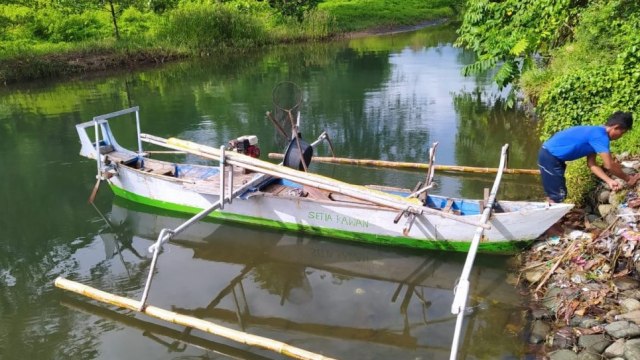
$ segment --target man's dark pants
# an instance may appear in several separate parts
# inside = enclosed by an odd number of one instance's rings
[[[565,177],[566,163],[553,155],[546,149],[542,147],[539,152],[538,161],[538,166],[540,170],[543,187],[548,198],[557,203],[563,202],[567,195],[566,181]]]

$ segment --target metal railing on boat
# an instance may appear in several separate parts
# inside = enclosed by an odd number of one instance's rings
[[[234,191],[233,188],[233,174],[234,170],[233,165],[227,166],[225,159],[225,147],[221,145],[220,149],[221,155],[219,163],[220,191],[219,199],[214,204],[195,215],[174,229],[163,228],[160,233],[156,242],[149,247],[149,251],[153,252],[153,256],[144,290],[140,301],[139,312],[144,309],[153,277],[154,271],[158,256],[161,250],[162,244],[168,241],[174,236],[186,230],[188,227],[204,218],[214,211],[224,209],[225,202],[231,204],[233,199],[243,194],[257,184],[265,180],[267,176],[263,174],[257,175],[255,178]],[[225,179],[227,176],[227,167],[229,167],[228,175],[230,184],[226,187]]]

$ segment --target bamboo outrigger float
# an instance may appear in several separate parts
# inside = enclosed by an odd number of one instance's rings
[[[495,200],[502,170],[498,174],[489,200],[455,199],[429,194],[434,168],[435,145],[430,152],[429,170],[425,184],[419,184],[413,192],[391,187],[365,187],[306,172],[309,160],[298,135],[291,140],[287,153],[294,153],[294,160],[285,157],[284,166],[272,164],[250,156],[257,141],[254,136],[237,138],[238,147],[222,146],[218,149],[175,138],[163,138],[141,133],[138,106],[95,117],[92,121],[76,125],[82,146],[80,154],[97,161],[97,183],[90,197],[92,202],[101,181],[106,181],[117,196],[148,205],[195,214],[192,218],[173,229],[163,229],[149,250],[153,256],[141,300],[126,299],[62,279],[56,280],[56,285],[101,301],[138,311],[161,319],[196,328],[249,344],[266,348],[300,359],[327,359],[322,356],[275,341],[237,333],[197,319],[189,318],[147,305],[147,298],[162,245],[193,224],[207,217],[265,226],[285,230],[298,231],[356,241],[431,249],[468,251],[472,264],[476,251],[512,252],[531,242],[569,211],[573,205]],[[142,148],[142,141],[175,151],[180,151],[217,161],[219,166],[181,164],[149,158]],[[132,151],[119,145],[109,125],[109,119],[135,113],[138,150]],[[464,270],[452,311],[460,311],[466,301],[468,282]],[[501,157],[501,170],[506,162],[506,145]],[[91,141],[88,131],[92,126],[95,138]]]
[[[143,313],[148,316],[180,325],[200,330],[211,334],[216,335],[241,343],[266,349],[292,358],[306,360],[330,360],[331,358],[304,350],[284,343],[263,337],[250,334],[217,325],[211,322],[180,314],[153,306],[147,305],[140,310],[141,305],[139,301],[115,295],[60,277],[55,280],[55,286],[90,298],[98,301],[134,311],[138,311]]]

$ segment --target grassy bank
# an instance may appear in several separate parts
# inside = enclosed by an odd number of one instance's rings
[[[127,8],[116,8],[113,14],[108,6],[89,6],[80,1],[74,6],[52,5],[24,5],[16,4],[0,5],[0,27],[4,28],[0,35],[0,81],[6,84],[17,81],[61,76],[154,63],[195,56],[219,56],[227,52],[240,52],[253,48],[291,42],[320,41],[350,32],[373,28],[391,28],[419,23],[424,21],[454,16],[459,9],[460,0],[419,0],[397,1],[371,0],[327,0],[301,14],[301,18],[284,15],[264,1],[233,0],[225,2],[207,1],[176,0],[161,2],[173,4],[171,8],[161,10],[147,8],[145,4],[159,3],[145,1]]]

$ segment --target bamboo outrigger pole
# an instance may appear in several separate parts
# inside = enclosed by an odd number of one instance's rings
[[[334,157],[313,157],[311,161],[318,162],[354,165],[361,165],[379,167],[414,169],[429,169],[429,165],[424,163],[400,162],[366,159],[354,159]],[[452,165],[439,165],[434,165],[434,169],[440,171],[478,173],[497,173],[499,169],[495,168],[462,166]],[[541,173],[536,169],[510,169],[508,168],[503,170],[503,173],[512,174],[519,174],[538,175]],[[268,157],[272,159],[283,159],[283,154],[277,153],[269,153]]]
[[[466,306],[469,289],[469,277],[475,258],[479,244],[484,232],[483,226],[478,226],[473,238],[457,285],[455,289],[455,293],[451,308],[451,312],[457,316],[450,356],[450,360],[456,360],[460,335]],[[483,224],[487,222],[493,209],[504,168],[506,167],[506,161],[508,144],[505,144],[502,148],[499,170],[493,184],[488,200],[482,213],[480,223]]]
[[[193,328],[238,342],[248,345],[254,346],[273,351],[292,358],[304,360],[333,360],[331,358],[289,345],[282,342],[220,326],[208,321],[180,314],[149,305],[140,311],[138,301],[109,293],[60,277],[55,280],[55,286],[62,289],[74,292],[98,301],[138,312],[139,311],[149,316],[155,318],[176,324]]]

